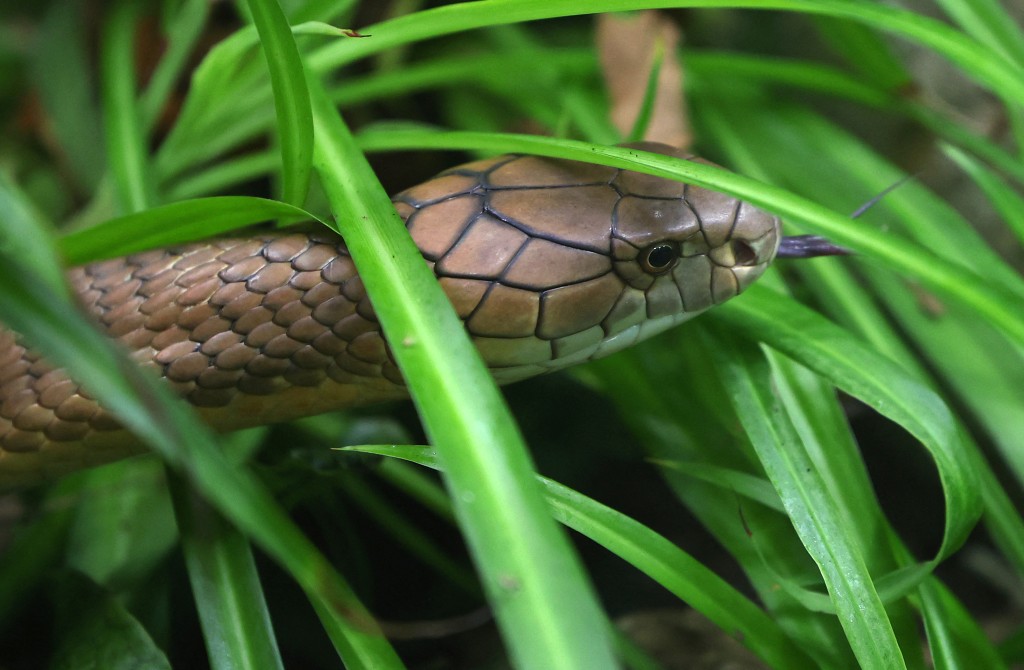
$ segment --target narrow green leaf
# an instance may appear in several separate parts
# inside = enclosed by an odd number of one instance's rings
[[[649,127],[657,93],[658,80],[666,53],[664,41],[659,41],[656,45],[651,68],[638,114],[626,138],[626,142],[637,142],[643,140]]]
[[[278,120],[277,129],[282,155],[282,200],[300,207],[305,200],[312,171],[313,126],[304,68],[287,20],[277,0],[248,0],[254,23],[259,34],[270,77]]]
[[[59,294],[67,295],[68,291],[63,275],[59,268],[58,256],[53,250],[52,231],[50,226],[33,207],[23,192],[10,180],[5,171],[0,170],[0,253],[8,254],[19,259],[34,270],[49,289]]]
[[[105,170],[102,124],[99,107],[95,95],[96,74],[88,65],[90,59],[85,39],[87,22],[84,18],[84,6],[74,2],[57,2],[47,5],[47,16],[41,26],[32,60],[31,75],[51,124],[52,130],[79,184],[88,189],[96,189]]]
[[[945,558],[961,544],[974,525],[980,512],[980,498],[973,457],[962,447],[959,429],[951,413],[938,396],[899,366],[860,343],[857,339],[809,309],[768,289],[755,285],[748,290],[748,297],[720,307],[711,317],[728,323],[744,332],[756,333],[766,343],[822,376],[838,387],[893,420],[921,441],[936,463],[945,496],[947,520],[943,544],[936,559]]]
[[[881,599],[878,595],[852,533],[845,527],[835,502],[818,476],[781,404],[772,392],[768,361],[755,345],[738,343],[734,335],[725,329],[714,331],[716,338],[716,361],[749,438],[769,478],[773,483],[806,549],[818,565],[841,624],[862,668],[905,668],[905,663]]]
[[[167,44],[162,57],[158,63],[140,100],[140,106],[143,128],[150,132],[156,123],[182,73],[206,23],[211,5],[204,0],[184,0],[175,6],[175,13],[167,30]]]
[[[168,472],[176,519],[181,533],[183,551],[211,665],[214,670],[232,670],[236,668],[271,669],[284,667],[279,651],[249,542],[246,537],[231,525],[190,487],[188,482]]]
[[[102,68],[102,96],[108,161],[113,176],[121,210],[125,213],[137,212],[156,202],[156,191],[148,164],[146,144],[135,95],[134,38],[136,5],[128,0],[119,0],[113,4],[105,26],[101,52]]]
[[[316,136],[314,164],[383,327],[425,425],[445,464],[447,485],[497,619],[515,663],[525,668],[610,668],[615,666],[603,619],[592,592],[564,536],[546,514],[532,477],[532,466],[515,425],[456,314],[427,267],[365,159],[318,82],[310,80]]]
[[[942,148],[945,154],[958,164],[977,184],[982,190],[992,205],[999,213],[1020,242],[1024,245],[1024,198],[1012,189],[991,170],[987,168],[984,164],[952,146],[944,145]]]
[[[139,251],[206,238],[272,219],[297,220],[314,220],[315,216],[301,209],[278,201],[246,196],[221,196],[172,203],[109,220],[101,224],[65,235],[60,245],[64,258],[71,264],[81,264],[89,261],[120,256]]]

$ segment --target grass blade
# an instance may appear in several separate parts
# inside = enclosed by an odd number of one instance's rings
[[[290,220],[310,220],[316,217],[303,210],[279,201],[243,196],[222,196],[178,202],[108,220],[101,224],[65,235],[61,240],[61,249],[64,257],[70,264],[79,264],[95,260],[115,257],[162,246],[168,246],[221,234],[263,221],[275,219]]]
[[[934,393],[898,366],[863,345],[856,339],[810,310],[761,286],[753,286],[747,291],[750,297],[721,307],[713,316],[747,332],[756,332],[764,341],[901,425],[926,447],[936,463],[946,499],[947,521],[943,543],[936,560],[945,558],[960,545],[977,520],[981,502],[976,478],[974,458],[962,448],[959,429],[947,407]]]
[[[447,472],[447,482],[459,518],[514,661],[523,668],[611,668],[615,665],[603,618],[581,568],[564,537],[547,515],[532,477],[532,467],[516,427],[456,315],[401,224],[394,209],[318,82],[310,81],[316,136],[314,164],[389,340],[398,345],[392,348],[432,441],[436,443]]]
[[[212,670],[232,670],[236,668],[272,669],[284,667],[282,662],[251,549],[246,537],[231,525],[184,481],[169,471],[169,483],[182,540],[182,546]]]
[[[136,5],[126,0],[117,0],[107,20],[102,49],[102,94],[108,159],[122,213],[137,212],[156,202],[156,191],[150,176],[152,172],[148,169],[146,144],[135,98],[134,63],[134,34]]]
[[[788,515],[808,552],[818,565],[839,619],[854,652],[862,667],[879,669],[906,667],[890,621],[852,534],[844,524],[835,502],[818,476],[783,408],[772,392],[768,362],[755,345],[738,343],[730,330],[716,330],[716,361],[744,427],[766,472],[778,491]]]
[[[281,175],[282,183],[282,200],[300,207],[305,200],[312,171],[313,123],[303,66],[288,22],[277,0],[248,0],[267,64],[278,118],[277,128],[282,155]]]

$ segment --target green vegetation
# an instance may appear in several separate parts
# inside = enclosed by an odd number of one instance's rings
[[[774,668],[997,668],[1024,662],[1018,595],[1024,567],[1024,523],[1019,509],[1024,478],[1024,195],[1024,34],[995,0],[945,0],[938,19],[864,0],[645,2],[641,0],[487,0],[425,8],[428,3],[297,0],[110,2],[88,13],[72,0],[50,0],[31,9],[0,8],[0,318],[81,380],[158,454],[86,472],[7,499],[18,514],[0,538],[0,668],[153,667],[467,667],[580,668],[659,667],[608,623],[623,612],[691,606]],[[733,194],[784,217],[787,234],[819,233],[857,252],[856,257],[781,262],[744,296],[648,343],[570,372],[510,387],[503,402],[385,196],[464,158],[513,151],[587,160],[681,179]],[[386,330],[413,345],[394,348],[416,403],[370,408],[225,436],[214,434],[160,384],[134,368],[74,310],[59,267],[272,221],[284,226],[301,218],[330,222],[345,235]],[[611,146],[625,137],[611,124],[593,34],[591,13],[665,7],[685,29],[686,94],[698,151],[731,171]],[[909,174],[920,173],[854,219],[848,213]],[[487,607],[494,621],[463,629],[464,614]],[[957,100],[941,100],[947,81],[956,81]]]

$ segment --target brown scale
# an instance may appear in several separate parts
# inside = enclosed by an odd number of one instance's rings
[[[648,319],[703,309],[733,296],[765,269],[777,247],[777,220],[725,196],[649,176],[606,167],[537,158],[505,156],[458,167],[395,197],[396,207],[487,362],[503,382],[558,367],[561,358],[594,356],[603,341]],[[358,273],[340,237],[327,232],[232,237],[140,253],[71,270],[68,276],[83,304],[110,336],[120,341],[140,364],[156,371],[220,430],[231,430],[405,395],[404,387]],[[0,329],[0,487],[22,485],[134,453],[141,448],[79,386],[16,341],[12,333]],[[656,244],[668,244],[679,257],[667,268],[644,267],[647,252]],[[729,244],[735,237],[743,240],[744,255]],[[679,156],[668,147],[643,147]]]

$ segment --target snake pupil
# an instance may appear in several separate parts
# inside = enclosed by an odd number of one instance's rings
[[[678,257],[678,251],[675,246],[668,244],[658,244],[648,248],[644,253],[642,264],[646,272],[654,273],[660,273],[666,271],[672,267]]]

